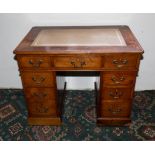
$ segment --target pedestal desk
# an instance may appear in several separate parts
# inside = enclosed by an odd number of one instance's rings
[[[131,120],[132,101],[133,97],[136,78],[143,52],[143,50],[131,31],[128,26],[80,26],[72,27],[33,27],[30,31],[17,47],[14,51],[16,60],[17,60],[22,81],[25,97],[28,109],[28,122],[32,125],[61,125],[61,110],[63,105],[57,101],[64,95],[58,96],[57,84],[56,79],[57,73],[64,72],[97,72],[99,76],[95,83],[96,101],[96,107],[97,123],[103,125],[121,125],[128,124]],[[64,82],[64,88],[66,88],[66,83]]]

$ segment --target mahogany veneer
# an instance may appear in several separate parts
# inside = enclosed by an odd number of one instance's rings
[[[26,100],[28,107],[28,123],[34,125],[61,125],[61,106],[58,101],[58,93],[56,79],[57,72],[64,71],[62,72],[80,71],[84,72],[92,71],[100,73],[100,78],[96,82],[97,102],[96,108],[97,112],[97,123],[103,125],[123,125],[129,123],[131,120],[132,101],[134,92],[134,88],[141,58],[142,58],[143,50],[131,31],[128,26],[90,26],[72,27],[66,26],[68,27],[33,27],[30,31],[17,47],[14,51],[16,60],[17,60],[22,81]]]

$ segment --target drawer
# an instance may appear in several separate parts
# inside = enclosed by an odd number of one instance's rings
[[[42,87],[44,88],[25,88],[25,93],[27,100],[31,100],[31,102],[46,101],[50,100],[54,100],[56,97],[56,90],[53,88],[46,88]]]
[[[34,102],[34,100],[30,100],[32,99],[28,100],[27,105],[28,109],[29,117],[34,116],[34,117],[39,116],[37,117],[42,116],[57,116],[57,112],[56,108],[57,110],[56,101],[54,100],[43,101],[39,101],[39,100]]]
[[[24,89],[27,101],[29,113],[30,116],[56,116],[57,113],[56,108],[57,110],[56,101],[56,92],[54,88],[26,88]]]
[[[140,64],[137,62],[139,61],[138,59],[138,55],[132,54],[109,54],[111,55],[107,55],[105,56],[104,67],[106,69],[136,69],[139,67],[136,65]]]
[[[131,106],[131,101],[125,100],[121,102],[116,101],[114,102],[107,102],[103,100],[102,102],[101,109],[101,116],[104,117],[128,117],[130,116]]]
[[[24,56],[16,58],[18,59],[19,65],[21,68],[31,68],[40,69],[49,68],[51,65],[50,61],[50,57],[42,56]]]
[[[55,86],[54,73],[52,72],[22,72],[21,74],[23,85],[26,87],[51,87]]]
[[[103,77],[102,75],[103,81],[103,86],[123,86],[121,85],[127,86],[134,85],[137,72],[131,71],[111,71],[113,72],[109,71],[105,71],[104,73],[103,71]]]
[[[55,57],[54,60],[54,66],[57,68],[72,68],[77,69],[92,68],[100,68],[101,66],[102,60],[101,62],[102,58],[101,57],[95,56],[94,57],[90,56],[65,56],[67,57],[62,56],[60,57]]]
[[[101,93],[102,93],[102,99],[107,100],[119,100],[128,99],[132,98],[133,90],[134,89],[129,87],[125,88],[127,87],[118,88],[114,87],[115,88],[108,87],[104,87]]]

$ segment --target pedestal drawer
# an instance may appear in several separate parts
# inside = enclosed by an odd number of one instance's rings
[[[30,116],[34,115],[32,116],[54,116],[52,115],[56,116],[56,111],[57,107],[56,102],[56,92],[54,88],[26,88],[24,89],[26,98],[28,104],[29,114]]]
[[[119,100],[128,99],[132,98],[133,92],[133,88],[127,87],[118,88],[114,87],[115,88],[109,87],[104,87],[102,93],[101,91],[102,95],[102,99],[107,100]]]
[[[129,100],[125,100],[121,102],[117,101],[109,101],[109,102],[102,100],[101,111],[101,116],[104,117],[129,117],[130,115],[131,105],[131,101]]]
[[[55,86],[54,73],[52,72],[22,72],[21,74],[23,85],[26,87],[51,87]]]
[[[28,107],[29,117],[35,116],[34,117],[38,116],[36,117],[42,116],[40,117],[49,116],[57,116],[57,113],[56,109],[57,109],[55,100],[53,100],[39,101],[29,100],[27,103]]]
[[[47,88],[41,87],[43,88],[26,88],[24,89],[26,96],[26,98],[32,102],[45,101],[52,100],[56,99],[56,92],[55,88]]]
[[[104,83],[103,81],[103,86],[129,86],[134,85],[136,76],[136,72],[134,71],[105,71],[104,73],[103,71],[103,76],[102,76]]]

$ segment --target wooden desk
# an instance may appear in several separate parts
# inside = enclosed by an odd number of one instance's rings
[[[131,116],[132,102],[136,78],[139,67],[140,60],[142,57],[143,50],[130,30],[127,26],[89,26],[85,27],[33,27],[30,31],[14,51],[16,60],[17,60],[21,77],[28,108],[28,123],[34,125],[61,125],[61,106],[59,105],[57,92],[56,73],[59,71],[67,72],[74,71],[86,72],[91,71],[98,72],[100,76],[95,85],[97,96],[97,123],[105,125],[122,125],[131,122],[130,114]]]

